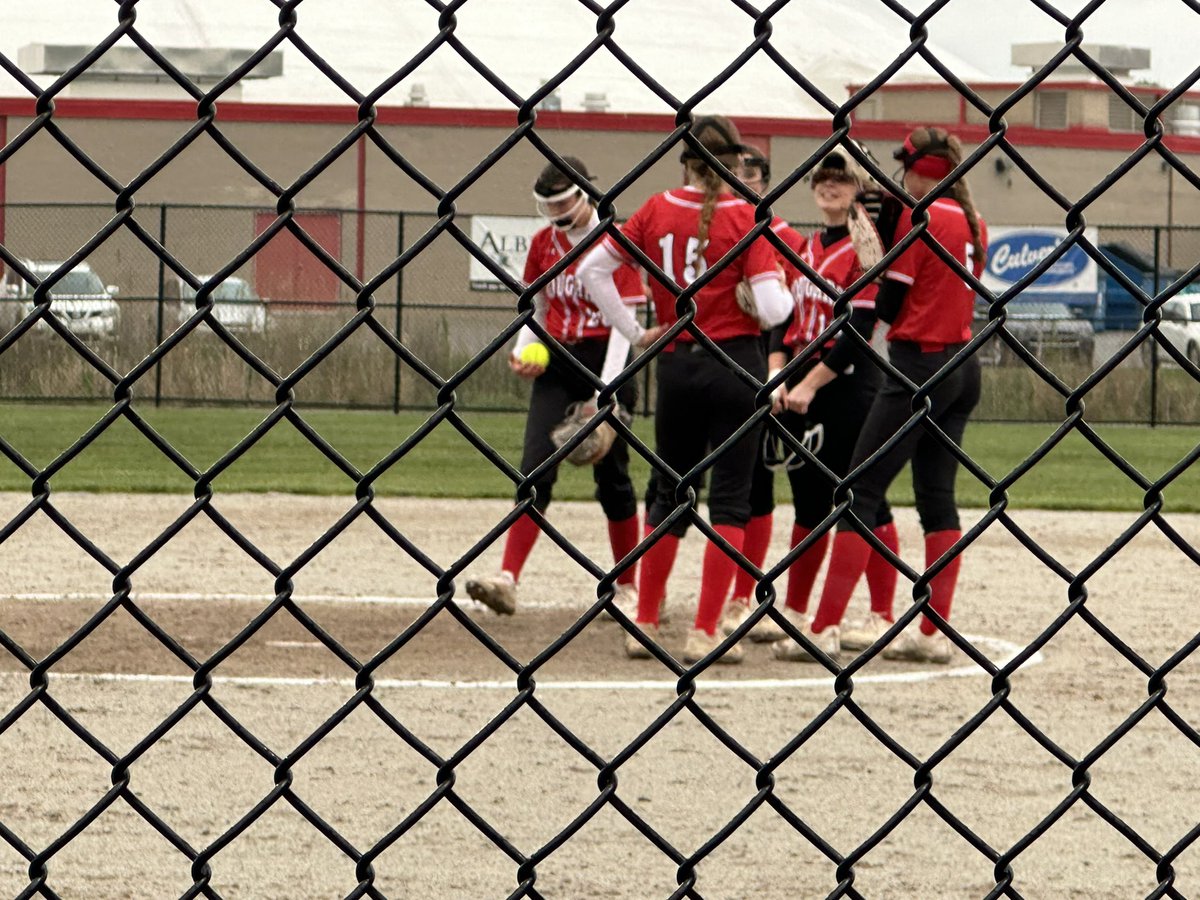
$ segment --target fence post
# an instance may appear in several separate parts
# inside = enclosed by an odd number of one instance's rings
[[[398,341],[402,341],[402,334],[403,316],[402,318],[404,269],[402,266],[396,273],[395,299],[396,303],[395,324],[395,334]],[[402,363],[398,354],[394,360],[394,390],[393,413],[398,414],[401,408],[401,379]],[[397,258],[403,254],[405,245],[404,235],[405,217],[404,212],[398,212],[397,217]]]
[[[1159,351],[1158,341],[1151,339],[1150,356],[1150,412],[1149,425],[1154,428],[1157,424],[1157,418]],[[1154,229],[1153,243],[1154,254],[1153,291],[1156,298],[1160,288],[1160,273],[1161,261],[1160,257],[1161,237],[1161,227],[1156,225]]]
[[[156,346],[161,346],[164,335],[164,301],[166,269],[163,259],[159,256],[158,265],[157,308],[156,325]],[[161,407],[162,395],[162,376],[161,359],[155,365],[155,383],[154,406]],[[158,239],[161,246],[165,249],[166,243],[167,208],[165,203],[160,204],[159,231]]]

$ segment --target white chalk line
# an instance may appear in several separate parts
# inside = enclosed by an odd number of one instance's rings
[[[575,681],[559,680],[536,680],[537,691],[675,691],[676,680],[661,679]],[[415,689],[516,692],[515,676],[513,680],[459,681],[428,679],[375,679],[375,690],[410,690]],[[854,680],[855,685],[876,684],[912,684],[942,678],[975,677],[989,675],[975,664],[951,668],[924,668],[908,671],[856,675]],[[704,691],[731,691],[824,688],[833,688],[833,677],[808,677],[810,678],[725,680],[701,679],[695,683]],[[325,677],[212,676],[212,684],[239,687],[335,687],[357,690],[354,679]],[[50,682],[173,684],[192,685],[192,676],[140,673],[66,673],[50,671]],[[981,649],[989,645],[1003,649],[1007,655],[995,663],[999,667],[1006,665],[1022,648],[997,638],[966,636],[970,641]],[[24,672],[0,672],[0,678],[6,680],[28,678]],[[1038,651],[1022,665],[1022,669],[1042,663],[1042,654]]]
[[[940,678],[982,677],[990,674],[974,664],[952,667],[928,666],[902,671],[856,675],[854,684],[913,684]],[[832,688],[833,676],[777,679],[699,679],[696,685],[705,690],[769,690],[785,688]],[[536,680],[537,690],[675,690],[675,679],[660,678],[635,680]],[[353,678],[252,676],[212,676],[213,684],[252,687],[356,687]],[[375,679],[375,689],[495,690],[516,691],[515,675],[512,680],[463,681],[428,679]],[[169,683],[192,684],[192,676],[142,673],[50,673],[51,680],[67,680],[97,683]],[[372,596],[296,595],[296,602],[371,604],[429,607],[431,598]],[[269,599],[261,594],[131,593],[132,599],[143,601],[220,601],[261,603]],[[993,636],[964,635],[966,639],[992,657],[997,668],[1003,668],[1025,649],[1019,645]],[[28,593],[7,595],[2,599],[31,602],[72,601],[103,602],[109,598],[96,593]],[[269,641],[265,645],[281,649],[301,649],[324,648],[319,642],[295,641]],[[523,604],[523,608],[550,609],[584,609],[578,602],[564,601]],[[1041,663],[1044,657],[1039,650],[1021,665],[1024,669]],[[23,677],[23,673],[5,672],[0,677]]]
[[[264,604],[274,599],[273,595],[261,594],[227,593],[149,592],[132,591],[129,596],[133,601],[186,602],[251,602]],[[357,596],[316,594],[293,594],[291,598],[296,603],[359,604],[426,608],[435,601],[429,597],[379,596],[369,595]],[[10,601],[44,603],[57,602],[106,602],[113,596],[90,592],[66,593],[30,592],[4,594],[0,595],[0,602]],[[563,598],[558,600],[522,601],[521,609],[553,610],[586,609],[579,600]],[[489,613],[485,607],[461,593],[455,596],[465,609],[475,609]]]

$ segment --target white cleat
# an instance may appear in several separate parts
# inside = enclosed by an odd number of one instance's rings
[[[636,620],[638,609],[638,594],[635,586],[631,584],[616,584],[612,603],[631,620]],[[606,608],[603,614],[602,618],[609,621],[617,621]]]
[[[735,598],[727,601],[720,625],[721,631],[725,636],[732,634],[751,615],[752,609],[749,599]],[[782,640],[786,635],[780,626],[769,616],[764,616],[752,628],[747,636],[754,643],[767,643]]]
[[[952,656],[952,645],[948,637],[939,631],[927,636],[920,630],[919,623],[913,622],[884,648],[883,655],[885,659],[935,663],[943,665],[949,663]]]
[[[691,629],[682,652],[682,661],[687,664],[693,664],[710,654],[722,641],[724,637],[719,634],[710,635],[701,629]],[[744,657],[744,650],[740,643],[735,643],[714,661],[720,664],[733,664],[740,663]]]
[[[517,590],[515,580],[509,572],[503,571],[494,576],[468,580],[465,585],[468,595],[477,602],[481,603],[501,615],[511,615],[515,612],[517,603]]]
[[[658,617],[660,625],[666,625],[670,623],[672,619],[671,607],[668,604],[668,597],[664,594],[659,606],[659,615]]]
[[[891,627],[892,623],[877,612],[871,611],[864,619],[849,626],[841,633],[840,638],[841,648],[848,650],[859,651],[864,650],[871,646]]]
[[[840,630],[838,626],[831,626],[818,633],[812,631],[813,617],[806,613],[801,613],[788,609],[783,613],[790,624],[827,656],[836,661],[840,654]],[[772,648],[775,658],[782,661],[801,662],[819,662],[818,658],[813,655],[799,642],[788,635],[781,641],[774,644]]]
[[[624,636],[624,647],[626,655],[629,659],[642,660],[654,658],[652,654],[633,634],[626,632]],[[636,627],[646,636],[657,644],[659,640],[659,625],[648,623],[634,623]]]

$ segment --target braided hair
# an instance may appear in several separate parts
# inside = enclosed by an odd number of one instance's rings
[[[952,168],[957,167],[964,158],[963,148],[959,138],[943,129],[934,126],[915,129],[907,138],[906,147],[910,145],[915,152],[912,158],[929,157],[938,157],[947,161]],[[985,255],[979,216],[966,177],[960,177],[951,185],[950,196],[963,208],[972,236],[972,242],[976,260],[985,260]]]
[[[731,120],[723,116],[704,116],[695,120],[688,132],[727,168],[734,172],[738,171],[741,155],[749,149],[741,141],[738,130]],[[698,154],[687,146],[681,156],[690,180],[699,182],[704,191],[704,198],[698,228],[699,252],[702,256],[707,244],[710,226],[724,182],[720,175]]]

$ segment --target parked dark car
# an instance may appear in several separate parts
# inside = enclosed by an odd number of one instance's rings
[[[1048,301],[1025,302],[1011,301],[1006,308],[1005,329],[1040,360],[1062,360],[1092,365],[1095,342],[1095,331],[1091,322],[1065,303]],[[1011,348],[999,336],[993,336],[976,354],[983,365],[1007,365],[1020,360]],[[973,322],[973,334],[977,334],[987,323],[987,305],[979,301],[976,306]]]
[[[1164,290],[1182,275],[1182,271],[1163,266],[1157,269],[1153,256],[1129,244],[1121,242],[1101,243],[1098,248],[1106,258],[1147,295],[1152,297],[1158,291]],[[1102,329],[1117,330],[1133,330],[1141,326],[1145,307],[1143,303],[1108,273],[1100,270],[1099,324]]]

